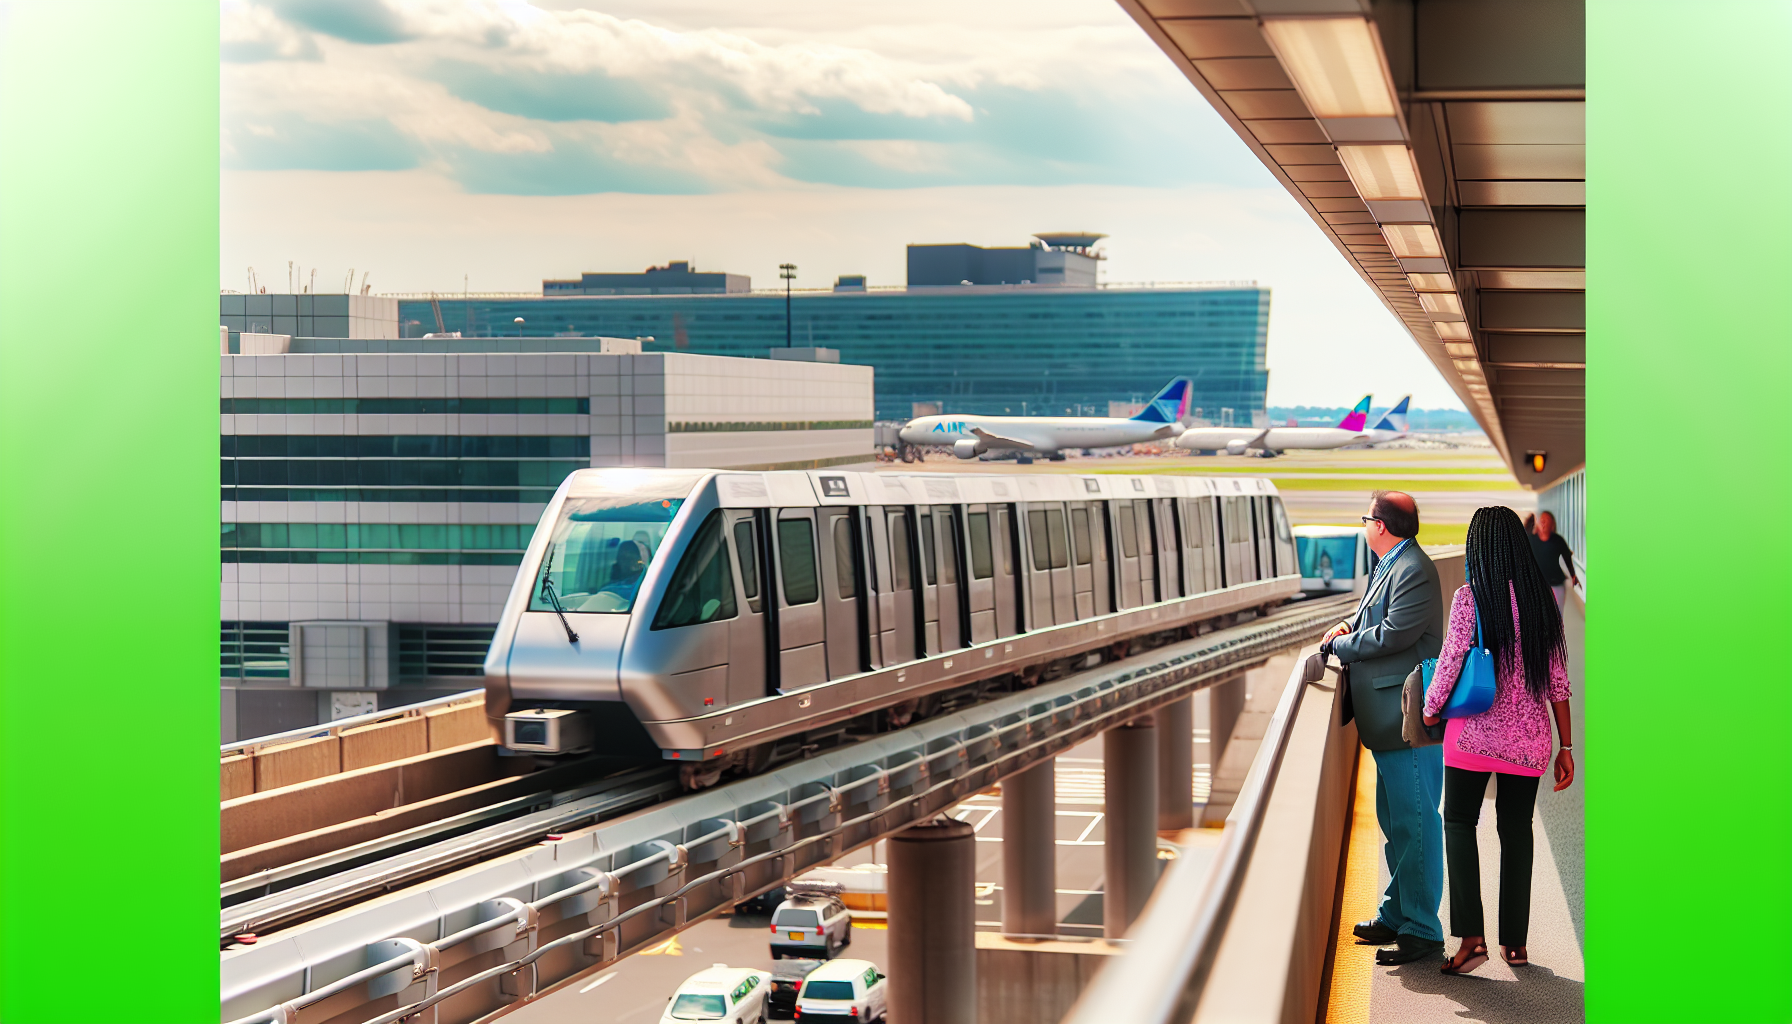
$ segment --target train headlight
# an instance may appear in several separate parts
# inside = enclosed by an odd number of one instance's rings
[[[1532,472],[1539,475],[1544,472],[1546,463],[1547,453],[1542,451],[1532,451],[1527,453],[1529,460]]]
[[[590,749],[593,743],[593,729],[590,717],[577,711],[561,709],[532,709],[508,713],[505,718],[504,745],[509,749],[533,753],[554,754],[578,753]]]

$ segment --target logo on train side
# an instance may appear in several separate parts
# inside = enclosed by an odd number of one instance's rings
[[[964,432],[966,428],[966,423],[962,421],[948,422],[943,421],[938,423],[932,428],[931,432],[958,433]]]

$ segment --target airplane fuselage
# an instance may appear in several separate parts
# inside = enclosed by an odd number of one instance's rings
[[[903,426],[898,435],[905,444],[921,446],[951,446],[962,439],[977,442],[986,450],[1027,450],[1047,453],[1080,448],[1103,448],[1155,441],[1168,441],[1183,432],[1177,423],[1159,423],[1113,417],[1031,417],[954,415],[920,417]]]
[[[1370,442],[1368,432],[1363,430],[1353,431],[1335,427],[1273,427],[1269,429],[1244,427],[1196,427],[1185,430],[1175,443],[1177,447],[1198,450],[1224,451],[1235,445],[1245,445],[1252,449],[1275,451],[1295,449],[1329,449]]]

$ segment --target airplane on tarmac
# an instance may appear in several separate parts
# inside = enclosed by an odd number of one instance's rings
[[[1289,449],[1331,449],[1353,444],[1366,444],[1373,440],[1366,427],[1371,395],[1365,395],[1336,427],[1195,427],[1187,429],[1173,442],[1176,447],[1200,451],[1223,451],[1232,455],[1243,455],[1250,451],[1259,451],[1268,456]]]
[[[1041,453],[1060,461],[1066,449],[1102,448],[1173,439],[1184,431],[1179,421],[1187,412],[1193,387],[1189,378],[1179,377],[1168,383],[1138,414],[1130,418],[1104,417],[1030,417],[961,415],[921,417],[910,421],[898,432],[900,457],[906,462],[918,457],[920,446],[949,446],[957,458],[971,460],[986,452],[999,449]]]
[[[1407,395],[1383,415],[1376,425],[1368,430],[1371,443],[1378,444],[1407,437],[1411,432],[1406,418],[1411,395]]]

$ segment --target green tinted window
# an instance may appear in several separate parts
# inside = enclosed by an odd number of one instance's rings
[[[1045,511],[1041,509],[1034,509],[1027,512],[1027,522],[1033,570],[1047,570],[1051,564],[1048,533]]]
[[[972,577],[976,579],[990,578],[994,573],[990,534],[989,515],[985,512],[975,512],[968,515],[969,547]]]
[[[897,512],[889,515],[889,535],[892,566],[893,586],[894,591],[907,591],[912,589],[912,576],[911,547],[907,527],[907,514]]]
[[[732,618],[737,614],[731,561],[724,538],[723,513],[717,510],[711,512],[691,540],[668,587],[653,625],[654,629],[674,628]]]
[[[809,518],[778,519],[778,553],[786,603],[792,605],[812,603],[818,599],[819,595],[813,522]]]
[[[1049,551],[1052,568],[1063,568],[1068,566],[1069,562],[1064,514],[1061,508],[1051,508],[1047,512]]]
[[[1136,557],[1138,553],[1137,528],[1132,501],[1123,501],[1119,503],[1119,530],[1122,552],[1125,557]]]
[[[831,530],[834,547],[834,556],[839,594],[842,599],[853,599],[857,592],[857,575],[852,532],[852,522],[848,516],[833,517]]]
[[[735,548],[740,562],[741,579],[746,598],[753,604],[754,610],[758,611],[757,602],[759,591],[756,531],[752,520],[737,521],[734,527]]]
[[[1079,565],[1091,564],[1093,551],[1088,510],[1082,506],[1072,509],[1071,516],[1075,561]]]

